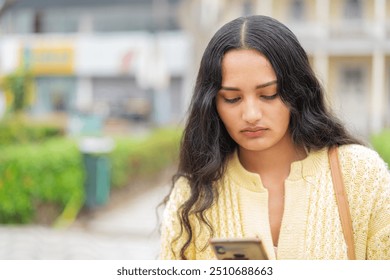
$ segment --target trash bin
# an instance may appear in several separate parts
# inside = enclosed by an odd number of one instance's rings
[[[85,170],[85,180],[84,184],[86,197],[84,205],[88,208],[92,208],[104,205],[108,202],[110,192],[111,172],[111,165],[109,157],[109,154],[115,146],[112,140],[108,138],[99,138],[89,137],[82,139],[80,146],[80,150],[82,154]]]

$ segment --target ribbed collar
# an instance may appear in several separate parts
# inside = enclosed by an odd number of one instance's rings
[[[319,172],[323,172],[328,164],[327,152],[328,148],[324,148],[317,151],[311,151],[306,158],[300,161],[296,161],[291,164],[290,173],[286,181],[297,181],[307,179],[313,176]],[[266,191],[261,181],[260,175],[256,173],[250,172],[243,167],[238,157],[237,149],[232,155],[227,165],[226,174],[232,180],[241,187],[243,187],[251,191],[258,192],[262,192]]]

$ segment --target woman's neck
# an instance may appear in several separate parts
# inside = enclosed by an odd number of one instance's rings
[[[242,166],[247,170],[251,172],[260,174],[261,177],[276,176],[281,179],[285,180],[289,175],[292,162],[302,160],[307,156],[306,152],[304,148],[295,146],[289,137],[284,137],[277,145],[265,150],[257,151],[247,150],[239,146],[238,155]]]

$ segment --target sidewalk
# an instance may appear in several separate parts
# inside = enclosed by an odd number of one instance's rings
[[[12,226],[0,225],[0,260],[37,260],[41,259],[48,260],[54,259],[63,260],[127,260],[150,260],[158,258],[159,238],[157,227],[156,207],[169,191],[169,186],[160,186],[144,192],[131,200],[107,210],[83,217],[68,229],[57,229],[41,226]]]

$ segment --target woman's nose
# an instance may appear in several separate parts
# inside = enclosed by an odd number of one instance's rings
[[[244,102],[243,110],[242,115],[243,120],[249,123],[253,124],[259,121],[262,117],[262,112],[260,106],[256,101],[252,100],[248,100],[247,102]]]

